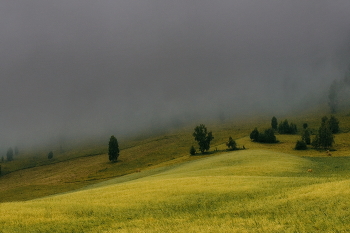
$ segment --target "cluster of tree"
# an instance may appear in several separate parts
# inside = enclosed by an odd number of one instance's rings
[[[268,143],[274,143],[278,142],[274,133],[274,129],[272,128],[266,129],[263,133],[259,132],[257,128],[255,128],[250,134],[250,139],[255,142]]]
[[[283,134],[296,134],[297,132],[297,128],[296,124],[292,123],[289,124],[288,120],[286,118],[284,121],[280,122],[280,124],[278,126],[278,133]]]
[[[12,147],[9,148],[6,153],[6,160],[9,161],[13,161],[15,155],[18,155],[19,153],[18,147],[17,146],[13,148],[15,149],[13,151]],[[5,160],[3,156],[2,155],[1,162],[5,162],[3,161]]]
[[[332,147],[332,146],[334,142],[334,134],[339,132],[339,121],[333,116],[331,116],[329,120],[328,117],[324,116],[321,120],[321,125],[314,139],[311,144],[314,148],[322,148],[326,149]]]
[[[199,148],[202,154],[209,150],[210,148],[210,143],[214,138],[212,134],[212,132],[208,132],[206,127],[204,124],[200,124],[200,125],[195,127],[193,135],[194,139],[198,142]],[[190,150],[191,155],[192,154],[195,154],[195,150],[193,146],[192,146]]]
[[[303,130],[301,134],[301,140],[299,140],[296,142],[295,149],[298,150],[305,150],[307,149],[307,145],[310,145],[311,143],[311,132],[308,128],[308,124],[306,123],[304,123],[303,126]]]
[[[307,149],[307,145],[313,145],[311,146],[317,149],[321,148],[328,149],[326,148],[331,148],[334,142],[334,134],[339,132],[339,123],[338,119],[333,116],[329,118],[325,116],[321,118],[321,125],[318,130],[317,133],[312,141],[310,136],[311,134],[310,130],[307,128],[307,124],[304,124],[303,127],[304,129],[301,136],[301,140],[298,140],[295,147],[296,150],[303,150]]]
[[[204,124],[200,124],[199,126],[195,127],[193,135],[194,139],[198,142],[199,148],[202,154],[209,150],[210,148],[210,143],[214,138],[212,134],[212,132],[209,132]],[[230,136],[227,142],[226,143],[227,148],[228,146],[228,150],[237,150],[237,144],[234,139]],[[195,155],[196,154],[196,150],[194,146],[192,145],[189,152],[190,152],[191,155]]]

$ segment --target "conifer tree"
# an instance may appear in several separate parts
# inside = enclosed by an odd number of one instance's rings
[[[13,149],[11,148],[9,148],[6,155],[7,157],[7,161],[12,161],[13,159]]]
[[[111,162],[115,162],[119,156],[119,147],[118,142],[114,135],[113,134],[110,138],[108,151],[109,159]]]
[[[277,130],[278,124],[277,119],[274,115],[271,121],[271,125],[272,129]]]

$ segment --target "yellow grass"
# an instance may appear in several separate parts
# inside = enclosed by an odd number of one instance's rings
[[[350,184],[349,171],[343,171],[348,175],[338,174],[332,170],[335,165],[340,166],[344,161],[327,166],[322,159],[303,158],[294,155],[266,150],[245,150],[227,153],[171,166],[137,179],[126,181],[126,177],[117,178],[99,187],[86,189],[81,191],[29,201],[0,204],[0,224],[2,232],[316,232],[341,232],[350,228],[349,206]],[[315,172],[306,172],[311,167]]]

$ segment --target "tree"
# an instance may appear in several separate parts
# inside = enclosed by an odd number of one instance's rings
[[[337,111],[338,103],[338,92],[339,86],[337,81],[335,80],[334,80],[331,85],[329,89],[328,98],[329,96],[329,104],[328,102],[330,109],[331,113],[335,113]]]
[[[190,155],[195,155],[196,154],[196,150],[193,145],[192,145],[190,149]]]
[[[7,155],[7,161],[12,161],[13,159],[13,149],[10,147],[7,151],[6,157]]]
[[[110,138],[109,142],[109,146],[108,150],[109,160],[113,162],[117,161],[117,159],[119,156],[119,147],[118,142],[114,135],[113,134]]]
[[[228,142],[226,143],[227,147],[231,150],[233,150],[237,149],[237,145],[235,141],[233,140],[231,136],[230,135]]]
[[[51,150],[48,154],[48,159],[52,159],[53,157],[53,152]]]
[[[322,123],[318,131],[318,133],[315,137],[312,143],[312,146],[316,148],[322,148],[326,149],[331,147],[333,145],[334,141],[334,137],[327,121],[325,122],[323,122],[324,118],[322,118]]]
[[[207,129],[204,124],[200,124],[199,126],[195,127],[193,135],[194,139],[198,142],[199,148],[202,154],[210,149],[210,142],[215,138],[212,136],[212,132],[207,132]]]
[[[259,140],[259,132],[257,128],[255,128],[250,134],[250,138],[253,142],[254,141],[258,142]]]
[[[301,141],[305,142],[305,144],[310,145],[311,143],[310,131],[308,129],[304,129],[302,135]]]
[[[4,162],[4,157],[2,155],[1,162]]]
[[[307,129],[308,128],[308,124],[307,123],[303,123],[303,129]]]
[[[271,127],[275,130],[277,130],[278,124],[277,119],[274,115],[271,121]]]
[[[332,115],[329,120],[329,126],[333,134],[335,134],[339,132],[339,122],[337,118]]]

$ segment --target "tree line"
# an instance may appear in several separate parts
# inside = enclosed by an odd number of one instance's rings
[[[332,148],[334,141],[334,135],[340,131],[339,126],[339,120],[335,116],[331,115],[329,119],[327,116],[321,117],[321,124],[312,141],[311,138],[312,132],[308,127],[308,123],[303,123],[303,128],[301,134],[301,139],[296,142],[295,149],[299,150],[303,150],[307,149],[307,145],[311,145],[313,148],[318,149],[322,148],[327,149]],[[278,142],[274,133],[277,132],[280,134],[296,134],[298,131],[296,124],[292,123],[289,124],[287,119],[277,124],[277,118],[273,117],[271,120],[271,128],[267,129],[261,134],[256,127],[250,134],[251,140],[255,142],[268,143],[274,143]]]

